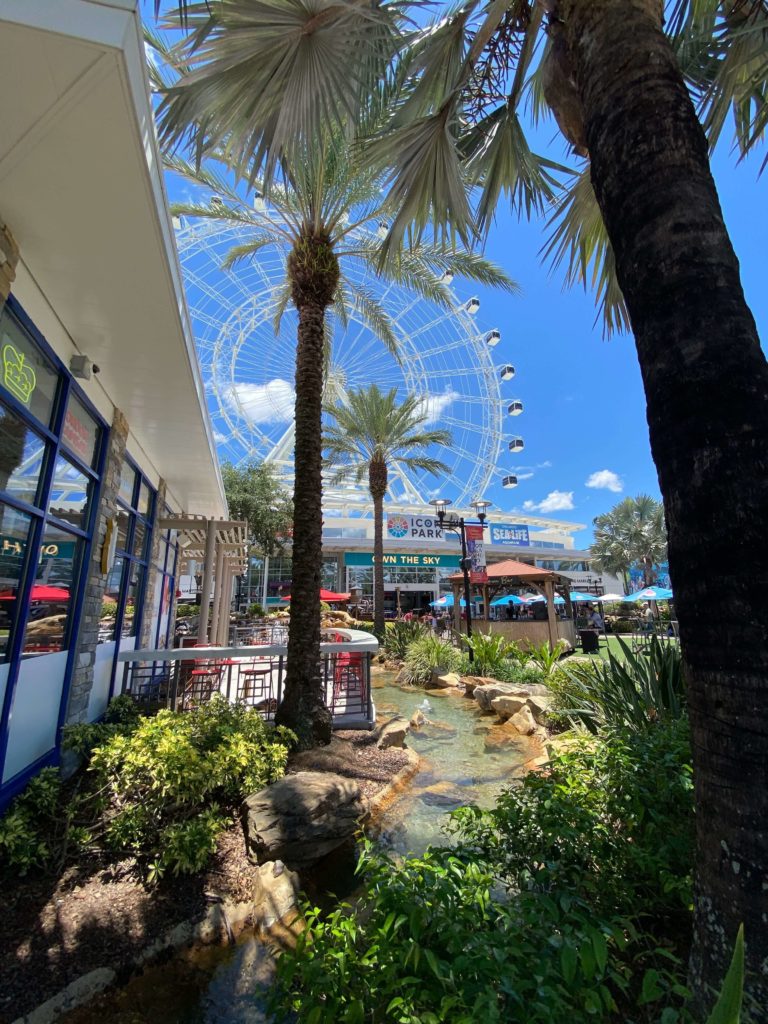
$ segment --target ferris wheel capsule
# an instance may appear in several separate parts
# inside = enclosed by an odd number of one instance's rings
[[[450,285],[454,279],[454,273],[450,270],[446,270],[441,276],[439,280],[442,284],[446,285]]]
[[[503,476],[502,482],[502,486],[507,489],[515,488],[518,484],[518,479],[516,475],[510,475]]]
[[[506,365],[501,366],[499,370],[500,379],[504,381],[511,380],[515,375],[515,369],[513,365],[509,364],[504,364]]]
[[[508,450],[514,453],[522,451],[524,448],[524,441],[522,437],[516,436],[509,441],[508,446]]]
[[[476,297],[472,297],[465,303],[464,308],[465,312],[471,315],[475,315],[478,311],[480,307],[480,300]]]
[[[486,344],[490,347],[494,347],[498,344],[501,339],[501,332],[497,329],[493,329],[486,334],[485,338]]]
[[[515,416],[520,415],[523,411],[523,403],[518,400],[514,400],[507,406],[507,411],[510,416]]]

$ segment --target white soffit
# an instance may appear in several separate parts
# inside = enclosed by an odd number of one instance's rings
[[[18,240],[22,259],[76,345],[101,368],[99,380],[110,400],[126,414],[133,435],[167,482],[171,494],[184,511],[217,516],[227,513],[202,384],[187,314],[150,111],[140,21],[132,0],[65,0],[31,5],[27,0],[0,0],[0,211]]]

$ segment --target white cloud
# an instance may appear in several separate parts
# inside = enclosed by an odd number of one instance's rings
[[[519,482],[524,480],[531,479],[535,474],[532,472],[527,472],[523,473],[515,473]]]
[[[294,417],[295,394],[293,387],[288,381],[276,378],[263,385],[240,383],[230,388],[225,396],[227,402],[253,424],[290,423]]]
[[[568,492],[553,490],[540,502],[527,501],[523,503],[523,510],[532,512],[537,511],[545,514],[557,511],[566,511],[574,508],[573,496],[573,492]]]
[[[593,472],[585,483],[588,488],[605,489],[617,493],[623,491],[623,482],[619,476],[614,472],[606,469],[599,471]]]
[[[453,402],[461,397],[459,393],[452,390],[449,390],[441,394],[433,395],[423,398],[420,404],[427,418],[426,423],[433,423],[439,420],[445,411]]]

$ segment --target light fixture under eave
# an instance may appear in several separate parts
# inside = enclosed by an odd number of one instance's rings
[[[507,381],[513,379],[515,375],[515,368],[510,364],[504,364],[499,370],[500,380]]]
[[[520,415],[523,411],[523,403],[518,400],[514,400],[507,406],[507,411],[510,416],[515,416]]]
[[[475,315],[480,307],[480,300],[476,297],[472,297],[465,303],[464,308],[465,312],[471,315]]]
[[[494,329],[487,333],[485,338],[486,344],[490,347],[494,347],[498,344],[501,339],[501,334],[498,329]]]
[[[505,475],[502,480],[502,486],[507,489],[515,488],[518,484],[518,480],[517,476],[513,475]]]
[[[508,444],[508,450],[513,453],[522,451],[524,448],[524,442],[523,438],[518,436],[511,439]]]

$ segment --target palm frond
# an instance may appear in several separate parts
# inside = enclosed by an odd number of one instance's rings
[[[349,284],[355,309],[369,328],[384,344],[399,363],[401,357],[398,337],[394,327],[394,321],[373,291],[363,286]]]
[[[541,251],[544,258],[549,260],[553,270],[565,263],[565,281],[568,287],[580,281],[586,289],[590,287],[596,292],[598,303],[598,319],[602,313],[605,332],[609,335],[616,331],[628,330],[630,326],[629,315],[616,276],[615,257],[590,180],[589,168],[586,168],[558,200],[553,214],[547,224],[550,233]]]
[[[275,335],[279,333],[283,317],[292,299],[291,286],[287,276],[276,289],[273,297],[274,303],[274,308],[272,324]]]
[[[249,242],[234,246],[229,250],[221,266],[223,270],[228,270],[242,262],[252,258],[262,249],[269,245],[275,244],[275,238],[268,236],[255,236]]]

